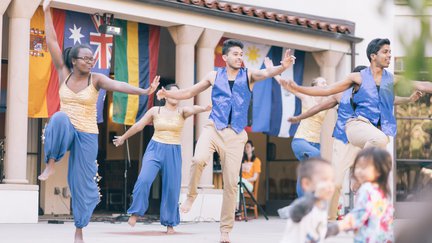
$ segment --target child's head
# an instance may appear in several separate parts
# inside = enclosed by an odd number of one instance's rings
[[[331,163],[321,158],[310,158],[300,163],[297,170],[298,175],[301,185],[302,189],[306,192],[314,192],[318,187],[324,186],[326,191],[325,195],[321,196],[320,199],[324,200],[328,200],[332,197],[334,190],[334,174],[333,169]]]
[[[368,182],[377,183],[379,187],[386,195],[390,195],[390,190],[388,186],[388,179],[392,166],[392,159],[389,153],[385,150],[378,148],[374,147],[370,147],[362,150],[359,152],[355,159],[353,167],[355,179],[361,184]]]

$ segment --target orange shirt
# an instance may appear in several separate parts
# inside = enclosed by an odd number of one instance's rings
[[[254,173],[260,173],[261,171],[261,163],[260,159],[256,157],[254,161],[252,162],[248,162],[244,161],[244,162],[242,165],[243,170],[242,172],[242,176],[244,179],[248,179],[253,177]]]

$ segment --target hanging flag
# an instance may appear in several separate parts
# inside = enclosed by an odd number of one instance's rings
[[[29,82],[28,116],[34,118],[45,118],[49,117],[59,110],[60,106],[59,93],[59,80],[57,72],[52,62],[51,56],[47,49],[45,33],[44,13],[41,6],[36,11],[31,20],[30,27],[30,33]],[[55,30],[60,48],[63,48],[63,37],[65,22],[65,10],[53,9],[52,16]]]
[[[103,22],[102,16],[97,15],[93,15],[71,11],[66,11],[66,19],[64,37],[64,48],[72,47],[77,44],[88,44],[92,49],[95,62],[92,72],[100,73],[109,76],[111,65],[111,59],[113,40],[113,36],[111,35],[99,33],[99,27]],[[97,106],[97,119],[98,123],[103,122],[103,107],[106,91],[100,88]]]
[[[115,76],[116,80],[126,82],[134,86],[144,88],[148,88],[150,84],[156,75],[157,69],[160,38],[160,27],[122,20],[116,20],[114,25],[122,27],[122,36],[115,36]],[[153,105],[153,95],[148,96],[146,95],[130,95],[122,93],[114,92],[113,97],[113,121],[117,123],[128,125],[132,125],[143,116],[146,111]]]
[[[292,117],[301,113],[301,101],[292,94],[281,87],[276,80],[272,79],[271,82],[263,83],[262,82],[255,84],[254,93],[255,100],[259,99],[261,102],[255,102],[253,111],[254,117],[252,130],[255,132],[262,132],[272,136],[285,137],[293,136],[297,130],[298,124],[292,124],[287,121],[288,117]],[[280,75],[285,79],[289,79],[294,80],[297,84],[302,85],[303,81],[304,61],[305,52],[295,50],[296,62],[292,68],[288,69]],[[279,47],[272,47],[268,55],[275,65],[279,65],[282,57],[286,50]]]

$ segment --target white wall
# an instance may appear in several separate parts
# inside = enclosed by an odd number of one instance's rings
[[[356,65],[369,64],[365,53],[367,45],[373,38],[388,38],[395,43],[393,29],[394,14],[395,8],[392,1],[388,0],[366,0],[358,1],[336,0],[325,1],[319,0],[303,0],[301,1],[293,0],[233,0],[232,1],[247,5],[253,5],[289,11],[326,17],[348,20],[356,23],[355,36],[365,39],[361,43],[357,44],[356,49],[358,54],[356,58]],[[384,13],[378,12],[379,6],[384,1]]]

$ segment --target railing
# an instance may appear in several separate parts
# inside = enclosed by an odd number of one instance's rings
[[[3,181],[4,177],[4,156],[5,152],[4,147],[4,141],[5,141],[4,139],[0,139],[0,184]]]

